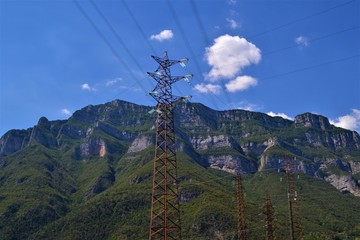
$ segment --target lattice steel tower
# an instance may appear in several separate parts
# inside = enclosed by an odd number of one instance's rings
[[[244,207],[245,209],[244,202],[244,197],[243,188],[241,180],[241,176],[242,175],[238,174],[236,176],[236,189],[237,209],[237,218],[238,224],[237,222],[238,228],[238,240],[247,240],[248,238],[247,233],[247,229],[245,217],[245,212]]]
[[[177,101],[184,100],[191,97],[187,96],[183,97],[176,97],[172,95],[172,84],[182,79],[188,82],[191,75],[171,77],[170,67],[178,63],[184,67],[188,59],[174,60],[169,60],[165,51],[163,58],[152,56],[160,65],[155,72],[148,72],[149,75],[157,81],[157,85],[149,95],[153,97],[157,102],[156,109],[149,111],[157,113],[156,126],[156,141],[154,163],[151,214],[150,221],[149,240],[158,239],[164,240],[169,239],[181,239],[181,231],[177,174],[176,148],[175,141],[173,104]]]
[[[266,231],[266,235],[265,239],[268,240],[275,240],[275,234],[274,215],[274,209],[271,202],[270,196],[267,194],[266,193],[265,202],[265,203],[263,207],[263,212],[265,216],[265,220],[266,226],[265,225]]]
[[[290,235],[290,240],[302,240],[303,238],[303,231],[301,222],[300,211],[299,201],[297,192],[295,188],[295,182],[294,184],[295,177],[294,168],[296,169],[297,165],[293,163],[290,162],[290,158],[285,159],[285,170],[287,179],[288,201],[289,213]]]

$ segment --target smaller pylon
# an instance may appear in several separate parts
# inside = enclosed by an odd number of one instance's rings
[[[290,158],[287,158],[285,162],[285,170],[287,179],[288,191],[288,202],[289,212],[290,234],[290,240],[302,240],[303,238],[303,231],[301,221],[300,213],[299,198],[297,192],[295,188],[295,184],[294,179],[295,179],[294,168],[296,169],[297,164],[295,164],[296,159],[295,158],[293,163],[290,162]]]
[[[267,194],[266,193],[265,199],[265,203],[263,207],[263,212],[265,216],[266,230],[266,240],[275,240],[275,234],[274,215],[274,209],[269,195]]]
[[[238,240],[247,240],[248,238],[247,233],[247,229],[245,217],[244,204],[244,197],[243,188],[241,180],[241,176],[242,175],[238,174],[236,176],[236,190],[237,208],[238,212],[237,216],[238,224],[237,223],[238,229]]]

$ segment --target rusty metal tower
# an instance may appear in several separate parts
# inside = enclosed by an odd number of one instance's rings
[[[265,203],[263,207],[263,212],[265,216],[265,220],[266,226],[265,225],[266,231],[266,240],[275,240],[275,234],[274,215],[274,209],[271,202],[270,196],[267,194],[266,193],[265,199]]]
[[[301,222],[300,211],[299,200],[297,192],[295,186],[295,173],[294,169],[296,169],[297,165],[295,161],[297,160],[295,158],[293,163],[290,162],[290,158],[285,159],[285,170],[287,181],[288,203],[289,210],[290,240],[302,240],[303,238],[303,231]]]
[[[247,229],[245,217],[244,204],[244,196],[242,183],[240,174],[237,174],[236,177],[236,189],[237,209],[237,218],[238,224],[237,222],[238,228],[238,240],[247,240],[248,238],[247,233]]]
[[[172,96],[172,84],[182,79],[188,82],[192,75],[178,76],[171,76],[170,66],[178,63],[184,67],[188,59],[174,60],[169,60],[165,51],[163,58],[152,56],[159,65],[155,72],[148,72],[149,76],[156,80],[157,84],[153,90],[149,93],[157,102],[156,109],[151,110],[149,113],[157,112],[156,127],[156,141],[154,163],[153,181],[150,223],[149,240],[162,239],[160,240],[175,239],[181,239],[181,231],[177,174],[176,146],[175,143],[174,120],[173,104],[178,101],[185,100],[191,96],[179,97]]]

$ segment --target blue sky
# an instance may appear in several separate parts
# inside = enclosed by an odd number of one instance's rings
[[[216,110],[241,108],[291,118],[307,111],[327,116],[337,126],[360,131],[360,0],[206,0],[131,0],[121,1],[77,0],[34,0],[30,1],[0,0],[0,135],[11,129],[24,129],[34,126],[40,117],[44,116],[51,120],[68,118],[76,110],[90,104],[99,104],[118,99],[145,105],[155,105],[155,101],[145,94],[155,86],[154,80],[148,77],[146,72],[155,70],[157,65],[150,55],[161,55],[167,50],[171,59],[190,58],[186,69],[176,66],[171,70],[174,75],[194,74],[191,84],[179,82],[174,85],[174,95],[193,95],[192,102],[200,102]]]

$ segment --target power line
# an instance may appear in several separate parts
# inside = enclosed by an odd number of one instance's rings
[[[100,16],[114,35],[118,41],[125,50],[130,57],[133,61],[137,67],[141,72],[145,73],[145,72],[140,65],[129,49],[109,21],[106,17],[93,0],[89,0],[92,5]]]
[[[206,32],[202,21],[200,17],[200,15],[197,8],[196,4],[194,0],[190,0],[190,1],[192,8],[193,11],[198,24],[202,34],[204,40],[207,45],[210,45],[210,41],[208,36]]]
[[[144,31],[134,15],[128,6],[125,0],[123,0],[121,1],[125,9],[128,13],[135,24],[137,28],[141,34],[141,35],[154,55],[156,55],[156,51],[155,50],[148,40],[144,32]]]
[[[349,28],[335,32],[322,36],[314,38],[309,40],[310,43],[325,39],[343,33],[350,31],[355,30],[360,28],[360,26],[355,26],[350,28]],[[271,54],[286,50],[300,46],[297,44],[293,44],[293,45],[286,47],[271,51],[266,52],[261,55],[263,56],[269,55]]]
[[[204,40],[207,45],[210,45],[210,41],[205,29],[204,26],[203,22],[200,17],[201,16],[199,13],[198,9],[194,0],[191,0],[190,2],[197,22],[200,30],[201,30],[202,35]],[[225,89],[224,93],[229,104],[231,101],[230,97],[227,91]],[[223,102],[224,105],[226,105],[217,95],[213,95],[222,102]],[[224,82],[222,81],[221,82],[224,86]]]
[[[185,45],[188,50],[190,54],[192,59],[194,60],[195,64],[198,74],[199,75],[201,76],[202,71],[198,62],[195,57],[195,55],[190,43],[187,37],[186,36],[184,31],[181,25],[174,8],[171,2],[171,0],[165,0],[172,15],[176,24],[185,43]],[[211,102],[212,101],[216,108],[220,109],[219,108],[214,100],[212,98]],[[223,100],[219,98],[220,101],[225,105],[226,105],[226,103],[222,101]],[[207,95],[204,96],[208,97]]]
[[[289,22],[272,28],[258,33],[251,36],[247,37],[249,39],[257,37],[265,34],[271,32],[275,31],[280,29],[294,24],[302,21],[319,15],[324,14],[331,11],[336,9],[347,5],[353,3],[351,2],[356,2],[356,0],[352,0],[350,1],[336,5],[330,8],[325,9],[307,16],[305,16],[295,20]],[[201,53],[194,56],[199,56],[203,54]]]
[[[120,62],[129,73],[131,76],[138,84],[143,90],[146,94],[147,91],[138,79],[133,73],[130,69],[128,65],[124,62],[114,48],[102,33],[98,27],[96,25],[78,2],[77,0],[73,0],[73,1],[75,5],[81,13],[90,24],[96,32],[98,35],[104,42],[110,50],[114,55]]]
[[[153,47],[150,43],[150,42],[147,38],[141,26],[131,11],[127,4],[125,0],[123,0],[121,1],[124,7],[130,16],[137,27],[138,31],[142,34],[141,35],[145,41],[148,45],[152,52],[152,53],[156,55],[155,51]],[[175,84],[175,88],[180,94],[184,95],[180,89]],[[146,72],[141,69],[140,67],[140,69],[141,72]]]
[[[275,78],[284,76],[308,70],[320,67],[331,64],[348,60],[359,57],[360,55],[360,54],[356,54],[358,55],[355,55],[347,57],[334,60],[310,66],[298,69],[283,73],[274,75],[272,76],[261,78],[262,80]]]
[[[280,29],[297,23],[305,20],[319,15],[324,14],[333,10],[344,6],[356,1],[357,0],[352,0],[350,1],[336,5],[330,8],[325,9],[315,13],[308,15],[289,22],[278,26],[262,32],[256,34],[249,37],[251,40],[251,38],[255,38],[259,36],[263,35],[270,32],[276,31]]]

